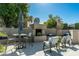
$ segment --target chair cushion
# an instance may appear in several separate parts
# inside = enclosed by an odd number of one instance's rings
[[[58,36],[53,36],[55,37],[49,37],[48,41],[51,43],[53,44],[51,45],[54,45],[58,42],[59,38]]]

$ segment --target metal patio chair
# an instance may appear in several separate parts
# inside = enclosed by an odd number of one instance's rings
[[[49,37],[48,41],[44,41],[43,44],[43,49],[45,53],[45,49],[49,49],[51,53],[51,49],[52,47],[56,47],[57,49],[57,46],[56,46],[58,42],[59,38],[58,36],[53,36],[55,37]]]
[[[70,47],[72,44],[71,34],[70,36],[68,32],[65,36],[63,36],[61,41],[62,47],[66,47],[66,45],[67,43]]]

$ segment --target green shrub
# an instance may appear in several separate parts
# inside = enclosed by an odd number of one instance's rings
[[[5,50],[5,46],[1,44],[0,45],[0,52],[4,52]]]
[[[0,32],[0,36],[7,36],[7,34],[3,32]]]
[[[56,45],[59,46],[60,46],[61,41],[62,39],[63,38],[59,36],[59,39]]]

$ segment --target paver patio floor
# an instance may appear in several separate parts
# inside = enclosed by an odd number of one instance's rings
[[[61,49],[57,51],[55,48],[52,48],[52,52],[50,53],[48,49],[44,54],[43,49],[43,43],[41,42],[36,42],[38,43],[33,43],[33,46],[28,44],[27,42],[26,47],[27,48],[21,49],[20,49],[16,51],[14,49],[10,51],[7,51],[6,54],[2,55],[5,56],[79,56],[79,45],[73,45],[72,47],[68,47],[67,46],[66,51]],[[12,47],[14,46],[9,46],[8,49]]]

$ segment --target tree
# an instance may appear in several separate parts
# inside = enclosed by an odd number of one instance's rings
[[[63,20],[58,16],[52,16],[50,13],[49,18],[45,23],[44,21],[45,26],[46,24],[48,28],[55,28],[60,27],[62,29],[63,28],[63,24],[61,20]]]
[[[40,22],[40,20],[37,16],[34,20],[34,23],[39,24]]]
[[[51,13],[50,15],[47,16],[51,19],[53,17]]]
[[[51,28],[56,27],[56,19],[54,15],[53,17],[50,13],[49,18],[45,23],[44,21],[45,26],[46,24],[48,28]]]
[[[11,26],[16,27],[18,26],[18,21],[19,11],[19,7],[22,11],[24,16],[24,19],[27,15],[28,11],[28,6],[29,8],[28,4],[18,4],[12,3],[14,4],[8,3],[2,3],[4,4],[0,4],[0,16],[4,21],[6,27],[13,27]]]
[[[63,24],[63,29],[68,29],[68,24],[66,23]]]
[[[79,23],[75,23],[75,29],[79,29]]]
[[[56,22],[56,28],[63,29],[63,25],[62,18],[58,16],[54,16],[54,18]]]
[[[28,20],[32,22],[33,20],[33,16],[29,16],[29,19]]]

